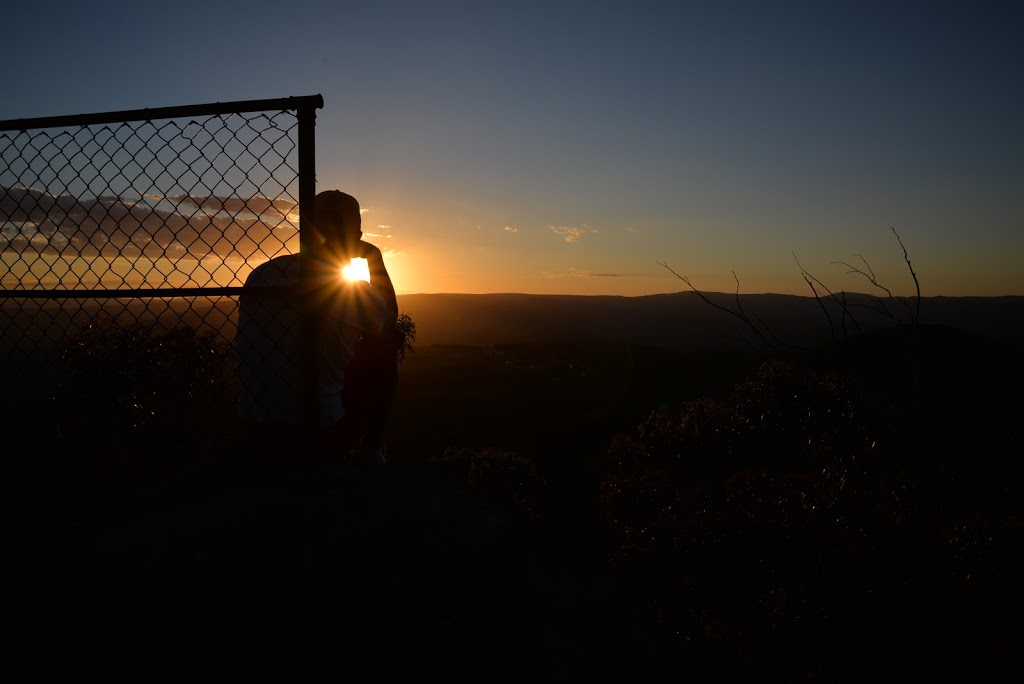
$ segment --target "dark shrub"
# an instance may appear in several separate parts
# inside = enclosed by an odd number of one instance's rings
[[[211,332],[199,332],[185,325],[168,331],[153,325],[138,324],[123,326],[109,319],[96,319],[86,326],[61,349],[59,381],[55,395],[56,417],[64,433],[92,433],[92,441],[103,441],[111,447],[123,441],[133,441],[142,435],[159,435],[160,439],[146,446],[151,449],[171,445],[198,444],[207,441],[233,417],[234,405],[233,353],[229,345]]]
[[[665,626],[683,639],[719,640],[735,653],[772,662],[800,678],[824,669],[836,639],[858,639],[857,624],[865,625],[865,600],[904,581],[918,568],[906,554],[885,572],[881,549],[897,549],[910,531],[913,491],[887,475],[884,425],[852,382],[835,377],[821,377],[785,362],[768,362],[723,400],[702,399],[686,403],[674,411],[655,412],[640,424],[637,437],[617,436],[603,456],[602,501],[617,545],[611,556],[616,567],[649,589]],[[937,549],[933,539],[917,543]]]
[[[455,470],[459,478],[493,502],[514,507],[532,518],[542,518],[545,482],[538,473],[533,462],[513,451],[487,448],[480,449],[466,448],[446,449],[440,460]]]

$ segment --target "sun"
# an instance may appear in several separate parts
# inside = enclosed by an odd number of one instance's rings
[[[367,260],[364,258],[351,258],[351,261],[341,269],[341,274],[344,279],[349,282],[362,281],[370,282],[370,275]]]

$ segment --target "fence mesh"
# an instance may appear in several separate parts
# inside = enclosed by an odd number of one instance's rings
[[[274,257],[300,251],[298,213],[301,183],[314,183],[312,177],[300,179],[300,132],[303,110],[288,105],[315,98],[290,98],[274,109],[228,111],[228,104],[144,111],[163,115],[90,122],[88,116],[2,123],[0,134],[0,353],[5,368],[4,411],[7,418],[32,427],[31,445],[67,444],[73,433],[75,446],[129,442],[148,430],[203,440],[201,425],[233,416],[236,384],[231,351],[241,286],[254,267]]]

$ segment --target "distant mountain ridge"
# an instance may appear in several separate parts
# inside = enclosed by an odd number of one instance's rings
[[[708,304],[691,291],[633,297],[594,295],[475,294],[399,294],[399,308],[412,316],[417,326],[417,345],[456,344],[481,345],[556,341],[626,343],[697,350],[709,348],[764,346],[741,320]],[[921,297],[921,323],[945,325],[1011,342],[1024,342],[1024,297]],[[814,297],[774,294],[740,295],[739,302],[750,321],[765,323],[776,344],[816,345],[830,340],[829,320]],[[915,298],[881,300],[866,294],[847,294],[847,304],[856,322],[845,320],[847,333],[865,332],[910,323]],[[737,301],[735,294],[703,293],[713,303],[736,310]],[[825,302],[837,337],[842,335],[842,309],[836,304]],[[877,309],[880,302],[888,314]]]

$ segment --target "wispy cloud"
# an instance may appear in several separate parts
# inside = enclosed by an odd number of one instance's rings
[[[0,251],[22,254],[26,249],[39,253],[67,255],[71,257],[118,256],[177,257],[186,254],[199,258],[213,256],[243,258],[272,256],[288,250],[298,236],[297,227],[282,216],[282,212],[294,206],[293,202],[263,197],[248,198],[180,195],[171,197],[150,193],[143,197],[77,197],[67,194],[54,194],[34,188],[14,186],[0,188]]]
[[[584,269],[570,268],[570,275],[577,277],[588,277],[611,278],[628,277],[630,274],[621,273],[599,272],[594,272]]]
[[[268,214],[280,216],[284,216],[295,210],[297,206],[295,202],[285,199],[274,199],[258,195],[250,198],[243,198],[230,196],[202,195],[190,195],[180,194],[165,198],[178,206],[193,207],[204,210],[218,212],[222,211],[234,214],[245,212],[258,216]]]
[[[392,238],[391,229],[391,225],[376,225],[376,230],[381,232],[363,232],[364,236],[372,238]]]
[[[546,278],[611,278],[634,277],[630,274],[625,273],[593,272],[585,269],[575,268],[569,268],[568,271],[552,273],[546,272],[541,275]]]
[[[568,226],[548,226],[549,229],[556,235],[568,243],[576,243],[583,236],[585,232],[584,228]]]
[[[517,233],[518,229],[514,227],[510,226],[505,226],[503,231],[510,233]]]

